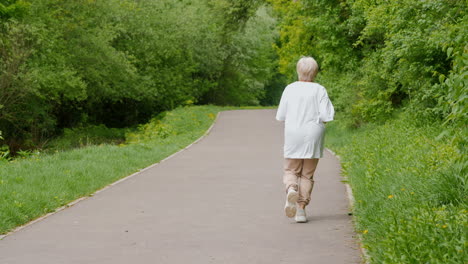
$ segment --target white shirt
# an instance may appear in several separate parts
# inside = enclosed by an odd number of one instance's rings
[[[325,129],[323,122],[328,122],[333,120],[334,114],[334,109],[332,104],[324,87],[316,83],[298,81],[287,86],[283,92],[277,112],[276,119],[280,121],[285,121],[285,129],[284,158],[299,159],[321,158],[323,154],[324,135]]]

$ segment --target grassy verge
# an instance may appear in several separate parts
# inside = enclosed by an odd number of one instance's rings
[[[117,144],[124,143],[126,133],[131,130],[128,128],[109,128],[102,124],[100,125],[92,125],[80,127],[72,128],[65,128],[62,135],[58,137],[51,140],[44,145],[44,151],[50,153],[56,151],[60,151],[83,147],[92,145],[107,144]]]
[[[0,235],[16,227],[30,221],[78,198],[92,193],[108,184],[161,160],[188,145],[204,134],[214,120],[218,112],[227,108],[212,106],[195,106],[176,109],[160,116],[141,126],[134,132],[127,132],[125,143],[117,145],[104,144],[85,147],[57,153],[50,155],[42,154],[0,163]],[[57,149],[61,146],[70,146],[70,140],[66,136],[63,142],[56,143]],[[111,131],[111,136],[106,134],[102,136],[108,138],[114,135],[121,136],[119,131]],[[108,133],[108,129],[98,128],[97,134]]]
[[[468,182],[466,168],[466,155],[462,154],[465,131],[451,131],[445,135],[458,135],[458,137],[439,136],[446,129],[439,126],[418,127],[412,124],[412,120],[402,115],[397,119],[390,121],[384,125],[372,125],[355,130],[341,128],[339,122],[331,123],[328,128],[327,145],[341,156],[344,173],[349,179],[356,201],[354,212],[358,232],[363,233],[363,246],[368,249],[372,263],[429,263],[433,264],[468,263],[467,251],[468,243],[466,236],[468,229]]]

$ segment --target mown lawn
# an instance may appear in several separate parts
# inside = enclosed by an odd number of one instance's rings
[[[227,108],[212,106],[195,106],[179,108],[160,116],[141,126],[135,132],[126,132],[126,142],[118,145],[112,144],[105,144],[95,145],[49,154],[34,155],[27,158],[20,158],[13,161],[0,163],[0,235],[5,233],[20,225],[24,224],[80,197],[86,196],[115,181],[163,159],[188,145],[204,134],[214,120],[218,112]],[[58,146],[71,144],[60,142]]]
[[[441,133],[447,128],[439,126],[415,126],[409,117],[402,116],[383,125],[372,125],[354,130],[341,128],[338,120],[328,126],[327,145],[341,156],[343,169],[352,187],[356,202],[354,210],[357,231],[362,234],[364,247],[368,249],[372,263],[406,263],[455,264],[468,263],[467,241],[468,227],[468,183],[466,167],[467,163],[466,156],[462,153],[465,131],[450,131],[459,137],[448,137]]]

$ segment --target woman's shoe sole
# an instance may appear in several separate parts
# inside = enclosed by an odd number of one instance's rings
[[[287,196],[285,208],[284,208],[286,216],[290,218],[294,217],[296,213],[296,203],[298,199],[298,193],[296,192],[289,192]]]

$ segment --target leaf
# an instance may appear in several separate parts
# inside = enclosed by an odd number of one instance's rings
[[[451,57],[453,51],[453,47],[449,47],[448,49],[447,47],[447,57]]]

